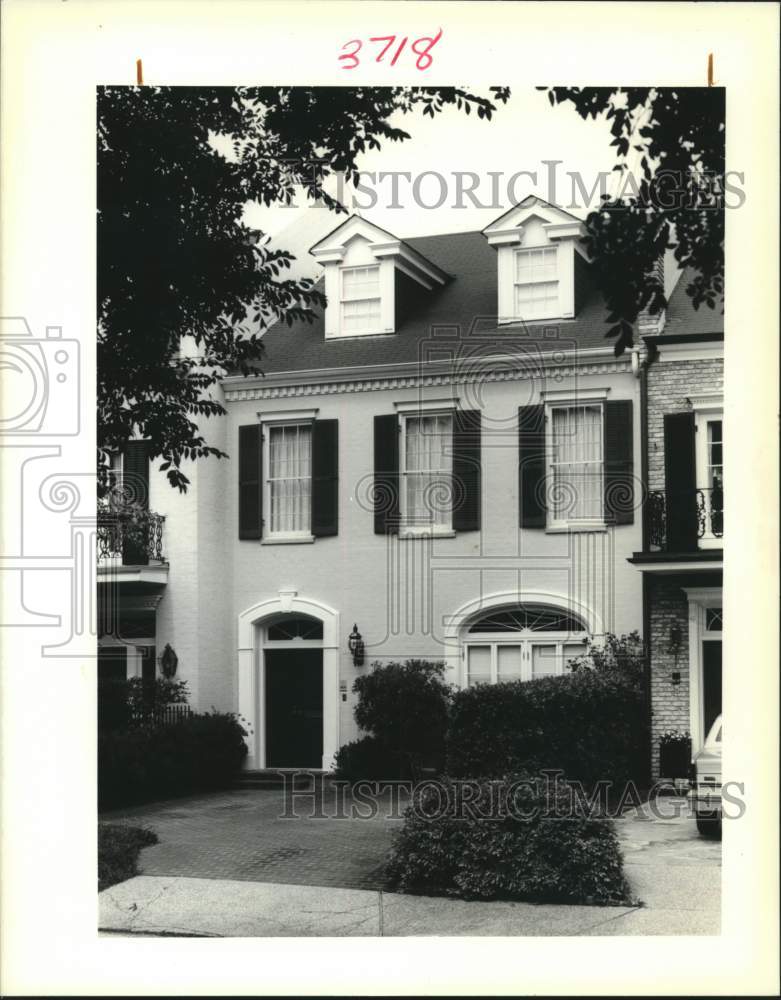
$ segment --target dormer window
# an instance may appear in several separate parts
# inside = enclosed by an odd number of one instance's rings
[[[341,301],[340,328],[344,336],[381,332],[381,310],[380,265],[358,267],[340,267],[341,281]]]
[[[585,300],[590,284],[588,259],[582,243],[586,228],[581,221],[568,213],[531,195],[485,229],[484,236],[497,251],[497,312],[499,323],[531,322],[574,318]]]
[[[559,304],[559,285],[557,265],[557,247],[515,250],[515,316],[524,320],[551,318],[561,315]]]
[[[325,339],[394,334],[401,307],[417,297],[419,291],[430,292],[446,283],[448,275],[410,245],[358,216],[353,216],[309,250],[323,266],[325,291],[327,302],[325,313]]]

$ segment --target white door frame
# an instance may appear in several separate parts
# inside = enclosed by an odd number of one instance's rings
[[[706,609],[722,606],[722,586],[712,587],[682,588],[688,599],[689,671],[690,729],[693,755],[701,749],[707,735],[704,731],[703,667],[702,644],[703,640],[721,641],[722,633],[707,633],[706,628]]]
[[[248,752],[244,765],[245,769],[264,769],[266,764],[265,729],[264,649],[263,639],[264,625],[278,615],[293,613],[317,619],[323,623],[323,641],[300,643],[301,648],[322,648],[323,676],[323,743],[322,770],[329,771],[333,769],[335,755],[339,747],[339,612],[316,599],[299,597],[296,590],[281,590],[277,597],[264,600],[238,615],[238,643],[237,670],[238,712],[250,732],[247,738]],[[299,643],[285,643],[285,647],[292,650],[299,647]],[[274,642],[274,648],[281,648],[281,644]]]

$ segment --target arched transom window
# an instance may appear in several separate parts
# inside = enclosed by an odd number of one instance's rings
[[[320,620],[303,615],[293,614],[283,614],[276,617],[266,625],[266,642],[298,642],[321,642],[323,638],[323,624]]]
[[[564,609],[530,604],[494,609],[482,613],[468,628],[464,639],[465,677],[467,685],[529,680],[563,673],[568,661],[581,655],[586,649],[586,628],[581,619]]]

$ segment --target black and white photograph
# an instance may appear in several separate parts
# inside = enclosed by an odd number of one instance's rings
[[[756,210],[752,174],[731,150],[730,63],[703,47],[696,74],[575,75],[555,56],[528,78],[503,60],[437,72],[450,42],[449,13],[481,17],[461,4],[362,5],[385,15],[351,20],[343,3],[330,33],[326,81],[294,82],[284,73],[170,79],[141,49],[119,76],[96,78],[92,93],[91,329],[4,297],[2,313],[3,611],[1,638],[40,635],[38,684],[55,663],[80,676],[82,749],[73,757],[40,734],[34,759],[87,782],[77,910],[99,949],[190,948],[194,939],[232,939],[269,950],[396,938],[398,948],[493,940],[555,963],[553,947],[606,938],[604,956],[639,944],[657,962],[668,947],[690,952],[685,992],[717,995],[712,971],[699,982],[690,966],[736,930],[730,883],[749,843],[732,839],[765,814],[765,835],[777,838],[777,772],[762,806],[740,762],[753,756],[746,704],[733,701],[746,673],[777,697],[777,525],[763,529],[765,558],[747,570],[750,505],[764,495],[777,522],[776,441],[748,481],[743,478],[761,398],[754,419],[734,404],[754,335],[754,366],[775,365],[777,314],[758,333],[744,310],[746,259],[770,243],[730,249],[735,218]],[[676,983],[604,978],[557,990],[676,994]],[[254,991],[362,992],[337,980],[295,987],[297,972],[253,985]],[[481,5],[485,11],[541,9],[550,20],[586,5]],[[775,708],[756,723],[757,747],[777,738]],[[554,992],[514,973],[498,992]],[[755,646],[741,647],[749,626],[739,592],[761,620]],[[461,988],[420,977],[407,988],[423,995]],[[165,993],[188,984],[170,969],[153,987]],[[379,979],[364,979],[366,993],[404,991]],[[36,595],[45,578],[66,612]],[[258,26],[276,5],[252,3]],[[770,5],[750,5],[777,32]],[[468,991],[498,990],[493,973]],[[57,464],[73,441],[84,456]],[[101,992],[126,991],[103,973]],[[58,529],[69,542],[53,556]]]

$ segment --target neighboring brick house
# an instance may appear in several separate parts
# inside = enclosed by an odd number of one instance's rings
[[[449,682],[465,685],[561,673],[590,636],[643,630],[643,576],[630,564],[647,551],[638,509],[642,496],[641,383],[651,383],[666,361],[643,374],[640,346],[617,359],[605,332],[606,306],[593,285],[578,218],[531,196],[482,231],[401,240],[358,217],[350,217],[312,248],[329,304],[311,323],[278,324],[264,334],[263,376],[226,376],[218,390],[228,414],[207,424],[208,438],[232,456],[230,461],[199,460],[185,470],[192,483],[185,497],[170,489],[162,473],[149,474],[134,443],[129,466],[149,511],[151,547],[143,556],[116,537],[104,550],[99,589],[104,612],[118,594],[119,622],[104,613],[103,671],[155,672],[164,644],[174,647],[195,708],[238,711],[250,725],[248,766],[331,767],[337,747],[355,738],[353,681],[375,661],[420,657],[445,660]],[[692,309],[676,292],[668,314],[669,329]]]
[[[643,573],[644,628],[650,664],[649,677],[653,776],[659,776],[659,735],[667,730],[690,731],[693,753],[700,749],[722,703],[722,585],[724,520],[723,499],[723,314],[706,306],[694,311],[685,290],[690,276],[684,272],[672,295],[667,313],[652,332],[642,337],[647,349],[642,379],[643,405],[645,413],[643,449],[647,486],[642,549],[631,560]]]

